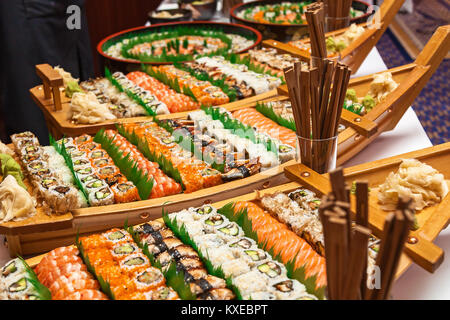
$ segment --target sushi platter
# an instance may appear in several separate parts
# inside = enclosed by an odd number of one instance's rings
[[[350,67],[353,73],[357,72],[362,63],[381,37],[396,14],[402,5],[403,1],[391,0],[386,0],[380,5],[379,14],[379,25],[376,17],[371,23],[367,22],[359,24],[353,24],[347,28],[334,31],[325,34],[327,41],[327,49],[329,57],[335,57]],[[301,39],[285,43],[274,40],[263,40],[263,46],[273,47],[283,52],[291,54],[305,61],[309,61],[311,57],[310,39]]]
[[[304,14],[305,6],[311,3],[311,1],[268,1],[265,0],[261,1],[254,1],[238,4],[231,9],[230,14],[232,21],[253,27],[262,33],[264,39],[275,39],[279,41],[285,42],[298,39],[307,34],[306,20]],[[361,23],[366,22],[371,13],[369,9],[369,5],[363,1],[353,1],[350,11],[350,23]]]
[[[224,111],[215,110],[212,116],[209,108],[204,110],[192,111],[190,121],[158,120],[124,124],[113,130],[101,130],[93,137],[85,134],[74,138],[66,138],[56,141],[51,137],[51,146],[41,146],[32,132],[26,132],[12,136],[13,144],[9,150],[16,159],[15,166],[29,184],[25,192],[17,183],[13,186],[22,192],[29,203],[37,200],[39,208],[47,214],[26,216],[10,214],[0,227],[1,232],[7,235],[10,253],[31,254],[51,249],[54,244],[54,236],[58,235],[59,241],[66,241],[74,235],[75,230],[86,232],[120,224],[127,218],[132,224],[160,217],[162,204],[166,204],[167,208],[177,208],[188,205],[199,205],[221,199],[225,191],[230,195],[236,195],[256,189],[264,188],[284,182],[283,167],[294,163],[295,148],[274,140],[247,127],[231,123]],[[43,234],[38,232],[46,229],[45,223],[53,223],[52,231]],[[64,220],[64,225],[56,224],[67,212],[71,212]],[[241,128],[246,128],[248,137],[238,135]],[[206,133],[223,134],[215,139]],[[222,120],[211,120],[219,112]],[[34,240],[43,238],[47,240],[39,243]]]
[[[261,34],[253,28],[237,24],[201,21],[181,22],[161,23],[155,25],[130,29],[108,36],[98,44],[97,51],[103,58],[106,65],[112,69],[127,72],[138,69],[141,63],[150,64],[164,64],[191,60],[196,54],[208,54],[241,53],[258,45],[261,40]]]
[[[131,72],[126,75],[120,72],[111,73],[106,68],[106,77],[79,82],[62,70],[58,76],[59,67],[53,68],[46,64],[35,67],[44,84],[30,89],[31,96],[44,113],[50,132],[56,137],[79,135],[83,133],[94,134],[101,128],[113,128],[116,122],[147,121],[148,117],[157,115],[161,119],[184,117],[188,111],[198,109],[202,106],[215,106],[232,107],[247,104],[276,95],[276,88],[284,82],[282,76],[274,70],[255,65],[248,57],[230,55],[199,58],[193,61],[172,65],[152,66],[144,67],[142,71]]]
[[[163,212],[163,218],[132,227],[126,222],[122,227],[110,229],[100,233],[77,237],[68,247],[60,247],[48,253],[27,260],[13,259],[2,268],[1,292],[8,299],[132,299],[151,300],[200,299],[216,300],[245,299],[281,299],[312,300],[325,298],[326,281],[322,229],[317,214],[321,201],[320,196],[330,191],[330,182],[327,175],[319,175],[300,163],[286,169],[286,174],[295,181],[287,184],[243,195],[215,203]],[[368,244],[369,252],[367,264],[368,272],[373,269],[380,245],[378,237],[383,228],[379,195],[382,191],[382,184],[410,159],[412,164],[426,170],[425,175],[433,175],[448,187],[450,172],[446,164],[450,156],[450,143],[441,145],[345,169],[345,180],[348,186],[363,179],[369,181],[369,222],[373,233]],[[441,194],[437,202],[415,213],[417,227],[411,231],[396,274],[396,278],[406,271],[413,261],[433,273],[443,260],[443,251],[431,242],[449,222],[450,216],[446,207],[450,198],[447,188],[445,194]],[[60,285],[73,282],[70,272],[78,273],[76,278],[86,279],[73,286]],[[57,262],[71,260],[70,267],[64,267]],[[21,278],[38,280],[19,282]],[[300,248],[301,255],[293,254]],[[352,211],[356,202],[352,198]],[[290,245],[279,245],[285,242]]]

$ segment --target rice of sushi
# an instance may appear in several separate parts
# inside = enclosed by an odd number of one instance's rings
[[[241,249],[234,248],[233,253],[234,251],[235,257],[236,256],[243,260],[252,268],[256,267],[256,265],[266,262],[270,260],[270,256],[266,251],[255,248],[245,249],[239,248]]]
[[[227,261],[221,265],[221,267],[226,277],[232,276],[233,277],[237,277],[246,273],[250,272],[250,267],[247,263],[247,262],[242,259],[235,259]]]
[[[277,300],[277,299],[276,295],[272,292],[262,291],[258,291],[260,292],[254,292],[248,295],[244,296],[243,297],[244,300]]]
[[[281,277],[276,279],[270,280],[269,283],[271,289],[275,295],[279,300],[296,300],[308,294],[307,293],[305,286],[298,281],[294,279],[289,279],[287,278]]]
[[[253,292],[266,291],[267,293],[268,282],[267,277],[263,276],[258,270],[253,270],[243,274],[233,279],[233,283],[239,290],[242,296],[250,296]]]
[[[206,254],[206,250],[213,250],[220,247],[224,246],[226,243],[223,239],[219,237],[215,234],[203,234],[205,235],[200,235],[193,238],[193,239],[197,245],[198,249],[199,250],[203,253]]]
[[[183,225],[190,236],[192,238],[199,236],[206,234],[205,233],[203,229],[203,225],[201,222],[197,221],[193,221],[193,222],[186,224]]]
[[[214,265],[218,266],[222,265],[226,262],[235,259],[235,256],[234,256],[232,251],[228,249],[225,245],[220,247],[209,249],[205,249],[205,257],[207,257]]]
[[[210,215],[202,219],[201,222],[205,233],[216,233],[216,231],[220,228],[225,226],[229,224],[229,220],[224,216],[220,214],[213,214],[215,215]]]

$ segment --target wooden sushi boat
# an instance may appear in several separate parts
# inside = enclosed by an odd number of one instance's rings
[[[85,133],[90,134],[94,134],[102,128],[115,128],[116,123],[139,122],[148,121],[149,116],[116,119],[94,124],[75,124],[71,119],[71,112],[70,99],[62,93],[64,89],[62,77],[48,64],[36,65],[36,71],[38,75],[42,80],[43,84],[30,89],[31,97],[43,112],[49,132],[56,138],[60,138],[63,136],[77,136]],[[276,90],[271,90],[266,92],[240,100],[239,100],[220,106],[226,108],[231,108],[249,104],[278,94]],[[181,118],[186,116],[188,112],[180,112],[163,115],[158,115],[159,119]]]
[[[347,110],[343,109],[341,119],[341,123],[348,127],[338,135],[338,156],[337,161],[338,165],[346,162],[363,149],[382,133],[394,129],[398,122],[436,70],[450,49],[450,25],[439,27],[436,31],[433,36],[414,62],[403,66],[397,67],[379,73],[391,72],[393,79],[400,85],[392,92],[386,96],[386,99],[378,104],[364,116],[359,116]],[[358,96],[364,96],[368,91],[369,85],[373,78],[373,74],[361,77],[351,79],[349,85],[349,89],[354,89]],[[288,92],[286,86],[282,86],[277,89],[282,96],[275,99],[288,99]]]
[[[410,233],[397,270],[396,279],[400,277],[409,267],[413,262],[430,272],[434,272],[444,260],[444,252],[432,242],[439,235],[440,231],[446,228],[450,220],[450,213],[446,208],[450,199],[448,194],[440,203],[422,210],[417,215],[419,228]],[[403,159],[414,158],[440,171],[445,177],[447,185],[450,185],[450,170],[446,164],[450,158],[450,142],[428,148],[399,155],[344,169],[344,176],[347,184],[351,185],[355,181],[368,181],[371,188],[375,188],[384,181],[389,173],[396,170]],[[331,191],[330,181],[327,174],[320,175],[301,164],[295,164],[285,168],[285,174],[292,182],[278,186],[265,189],[258,189],[253,192],[210,204],[217,209],[231,203],[248,202],[258,205],[263,197],[281,193],[287,194],[300,188],[310,189],[320,196]],[[387,213],[378,208],[376,194],[369,194],[369,221],[371,230],[376,237],[383,233],[384,219]],[[26,261],[33,269],[41,261],[44,255],[39,255]],[[355,212],[355,196],[351,195],[351,211]],[[74,235],[71,242],[59,242],[54,246],[68,245],[73,243]],[[181,210],[177,209],[168,209],[169,213]]]
[[[348,65],[353,73],[357,72],[362,63],[381,37],[403,4],[403,1],[393,0],[385,0],[380,6],[379,11],[374,14],[373,21],[359,24],[359,26],[365,27],[365,32],[360,36],[340,53],[339,60]],[[272,40],[264,40],[262,43],[263,46],[275,48],[283,52],[291,54],[305,61],[310,61],[311,55],[309,51],[298,48],[290,44]],[[348,28],[341,29],[331,32],[325,34],[325,37],[342,35]],[[305,44],[309,44],[309,39],[299,40]]]
[[[404,273],[413,261],[429,272],[434,272],[444,260],[444,251],[432,242],[450,222],[450,212],[447,208],[450,200],[450,194],[448,194],[440,203],[422,210],[416,214],[419,227],[416,231],[411,231],[397,273],[397,277]],[[390,172],[395,172],[403,159],[415,159],[431,166],[444,175],[447,185],[450,186],[450,170],[447,164],[450,159],[450,142],[443,144],[355,166],[344,169],[344,175],[347,185],[351,185],[355,181],[368,181],[370,188],[374,188],[383,183]],[[230,202],[243,201],[258,202],[261,197],[267,194],[282,193],[289,193],[301,187],[308,188],[320,195],[329,194],[331,187],[328,174],[320,175],[304,165],[298,163],[285,168],[285,175],[293,182],[254,192],[234,198],[221,201],[212,205],[218,208]],[[379,206],[376,193],[369,194],[369,224],[374,235],[380,237],[383,231],[384,221],[387,212],[382,210]],[[356,199],[352,195],[352,212],[355,212]]]

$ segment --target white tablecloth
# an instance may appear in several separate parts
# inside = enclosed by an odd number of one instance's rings
[[[428,147],[432,145],[412,108],[409,108],[394,130],[382,134],[373,142],[352,159],[345,164],[346,167],[392,156]],[[394,299],[450,299],[450,287],[445,285],[445,279],[450,279],[450,261],[444,260],[443,264],[434,275],[425,271],[416,265],[414,265],[396,282],[393,288],[392,293]],[[381,71],[386,70],[386,66],[376,48],[374,48],[364,62],[355,76],[361,76]],[[436,244],[448,252],[450,252],[450,228],[443,231],[436,241]],[[0,244],[0,267],[10,258],[6,248]],[[1,243],[3,243],[3,236],[0,236]]]

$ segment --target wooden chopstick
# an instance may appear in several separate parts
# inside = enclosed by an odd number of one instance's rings
[[[368,241],[371,233],[370,229],[358,225],[354,227],[354,231],[350,245],[350,256],[348,262],[349,268],[346,273],[345,285],[346,291],[343,297],[346,299],[356,300],[361,298],[360,291],[361,284],[364,280],[364,275],[366,274]]]

